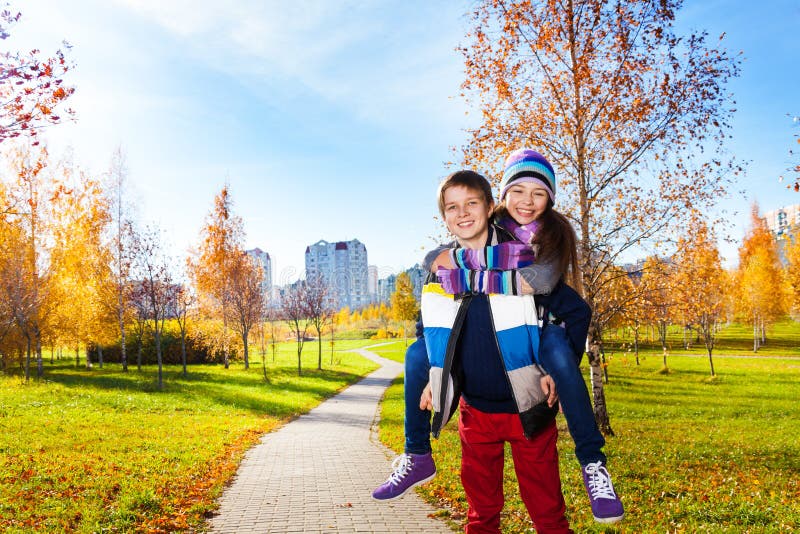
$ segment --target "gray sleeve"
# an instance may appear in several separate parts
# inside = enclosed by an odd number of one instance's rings
[[[549,294],[554,288],[560,278],[557,263],[547,257],[528,266],[518,269],[519,273],[522,277],[531,287],[534,294]]]
[[[435,249],[425,254],[423,262],[423,269],[427,272],[431,272],[431,268],[434,262],[441,252],[450,248],[455,248],[455,244],[451,243],[450,244],[440,245]]]

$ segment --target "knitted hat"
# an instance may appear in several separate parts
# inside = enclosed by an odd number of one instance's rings
[[[500,184],[500,200],[502,201],[509,187],[515,182],[535,182],[545,187],[552,202],[555,202],[556,183],[553,168],[544,156],[533,150],[524,148],[516,150],[509,155],[505,161],[503,177]]]

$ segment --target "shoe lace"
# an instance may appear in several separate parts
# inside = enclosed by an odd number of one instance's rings
[[[409,472],[412,466],[412,460],[410,455],[406,454],[396,457],[392,464],[393,473],[389,477],[388,482],[393,485],[398,485]]]
[[[590,463],[585,467],[585,471],[588,476],[588,484],[592,499],[617,499],[608,471],[603,465],[602,460],[594,463]]]

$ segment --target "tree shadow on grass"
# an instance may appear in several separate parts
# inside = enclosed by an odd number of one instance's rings
[[[259,372],[233,371],[229,374],[194,368],[185,378],[180,371],[167,370],[163,376],[164,388],[158,389],[154,370],[149,369],[143,372],[133,371],[124,374],[120,370],[64,371],[49,370],[45,375],[45,381],[59,384],[70,389],[101,392],[125,392],[161,396],[166,399],[162,409],[167,411],[218,408],[242,410],[256,415],[282,417],[295,416],[307,411],[321,401],[360,379],[360,374],[327,370],[319,371],[306,371],[302,377],[297,377],[296,372],[288,369],[273,369],[268,383]],[[158,411],[159,407],[151,404],[141,409],[151,411]],[[109,396],[108,404],[115,405],[117,400]]]

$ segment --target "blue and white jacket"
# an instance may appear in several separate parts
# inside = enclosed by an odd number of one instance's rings
[[[488,297],[492,327],[517,409],[520,415],[525,435],[531,436],[554,418],[557,412],[557,406],[548,407],[539,381],[546,373],[535,363],[539,347],[539,335],[540,323],[533,295],[516,296],[493,294]],[[424,285],[421,300],[421,311],[424,336],[430,363],[430,380],[434,413],[432,424],[432,434],[437,437],[456,409],[462,391],[457,374],[453,372],[456,347],[471,295],[459,297],[447,294],[435,279]],[[491,241],[497,241],[497,232],[491,231],[490,236]]]

